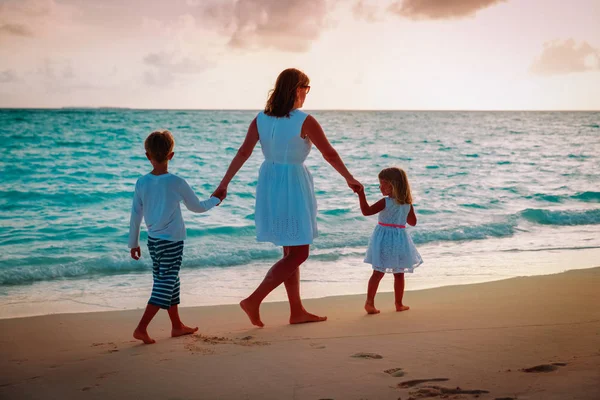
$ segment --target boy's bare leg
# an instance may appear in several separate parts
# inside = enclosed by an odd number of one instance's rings
[[[154,317],[160,309],[160,307],[152,304],[148,304],[142,317],[140,321],[133,334],[134,339],[142,340],[146,344],[152,344],[156,341],[150,337],[147,332],[147,328],[149,324]]]
[[[394,276],[395,279],[394,282],[395,304],[397,312],[409,310],[410,307],[403,305],[403,297],[405,285],[404,273],[395,273]]]
[[[368,284],[368,289],[366,302],[364,307],[368,314],[375,314],[380,313],[379,309],[375,308],[374,303],[374,299],[377,292],[378,287],[381,280],[385,274],[381,272],[374,270]]]
[[[284,281],[290,307],[290,318],[289,320],[290,324],[296,324],[314,322],[321,322],[327,320],[327,316],[319,316],[309,313],[304,309],[300,295],[300,268],[298,267],[291,276]],[[287,247],[284,247],[284,256],[287,251]]]
[[[261,283],[253,293],[247,298],[240,302],[240,306],[248,316],[252,324],[260,327],[264,326],[260,318],[259,308],[262,302],[267,295],[292,275],[301,264],[307,259],[309,252],[309,245],[301,246],[289,246],[288,254],[272,266]]]
[[[169,317],[172,323],[172,329],[171,336],[176,337],[191,334],[198,331],[198,327],[191,328],[183,324],[180,318],[178,310],[178,304],[171,306],[168,310]]]

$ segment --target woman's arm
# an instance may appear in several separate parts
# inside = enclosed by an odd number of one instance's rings
[[[413,205],[411,204],[410,210],[408,215],[407,218],[407,223],[412,226],[416,226],[417,222],[417,218],[415,213]]]
[[[224,200],[227,194],[227,187],[230,182],[251,155],[259,139],[256,117],[251,123],[248,129],[247,134],[243,143],[240,147],[236,155],[231,162],[224,177],[218,187],[212,195],[212,196],[217,197],[222,200]]]
[[[302,136],[308,137],[321,153],[326,161],[345,179],[349,187],[356,193],[364,187],[356,180],[348,170],[337,152],[329,142],[321,126],[313,117],[309,115],[304,122],[302,129]]]
[[[360,190],[356,193],[358,194],[361,211],[364,216],[368,216],[376,214],[382,211],[385,207],[385,198],[380,199],[379,201],[375,203],[371,206],[368,204],[364,190]]]

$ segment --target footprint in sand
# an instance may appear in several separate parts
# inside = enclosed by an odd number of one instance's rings
[[[105,343],[101,342],[91,343],[91,347],[96,347],[105,348],[107,351],[107,353],[112,353],[117,352],[119,351],[116,344],[113,342],[109,342]]]
[[[351,356],[351,357],[355,358],[372,359],[381,359],[384,357],[380,355],[375,353],[368,353],[360,352],[362,353],[357,353]]]
[[[485,394],[489,393],[489,391],[477,389],[468,390],[466,389],[461,389],[460,387],[454,388],[449,388],[437,386],[427,386],[413,391],[409,393],[420,398],[427,397],[446,397],[449,395],[454,395],[467,394],[476,395]]]
[[[106,378],[106,377],[111,375],[116,374],[119,372],[117,371],[108,371],[110,372],[105,372],[100,374],[95,378],[98,379],[102,379]]]
[[[566,363],[553,363],[551,364],[546,364],[538,365],[533,367],[525,368],[521,369],[521,371],[529,373],[545,373],[554,371],[558,369],[558,367],[566,366],[568,364]]]
[[[401,377],[405,375],[405,372],[401,369],[403,368],[391,368],[393,369],[388,369],[383,372],[386,373],[393,377]]]
[[[413,387],[422,383],[431,382],[438,382],[447,381],[450,379],[446,378],[431,378],[429,379],[419,379],[406,381],[399,384],[398,383],[398,387],[403,388],[408,388]]]
[[[251,346],[263,346],[270,345],[270,342],[262,341],[255,341],[253,336],[246,336],[238,339],[234,339],[226,337],[212,336],[205,336],[200,334],[197,334],[189,336],[188,342],[185,346],[186,349],[192,353],[196,353],[206,355],[215,354],[214,350],[202,346],[213,345],[228,345]]]

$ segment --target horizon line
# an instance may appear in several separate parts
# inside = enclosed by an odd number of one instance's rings
[[[324,111],[347,112],[407,112],[600,112],[600,109],[325,109],[313,109],[307,108],[306,111]],[[0,110],[111,110],[126,110],[149,111],[262,111],[258,108],[141,108],[129,107],[107,106],[63,106],[61,107],[0,107]]]

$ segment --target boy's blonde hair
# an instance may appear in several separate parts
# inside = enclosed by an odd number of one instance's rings
[[[159,163],[161,163],[167,160],[169,154],[173,151],[175,143],[172,133],[168,130],[158,130],[151,133],[146,139],[144,144],[146,151],[153,160]]]
[[[392,197],[398,204],[412,204],[413,201],[407,175],[404,170],[396,167],[392,167],[384,169],[379,173],[378,178],[383,181],[389,182],[392,187]]]

